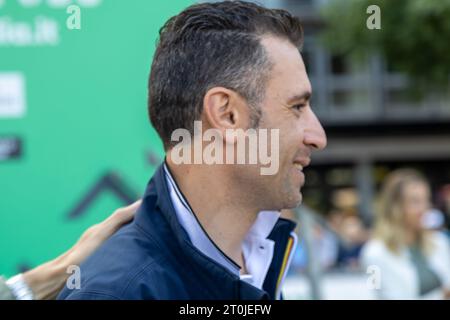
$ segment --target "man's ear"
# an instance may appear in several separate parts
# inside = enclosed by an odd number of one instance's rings
[[[222,87],[214,87],[207,91],[203,100],[203,119],[206,127],[219,130],[224,135],[226,129],[247,129],[249,122],[249,109],[244,98],[235,91]]]

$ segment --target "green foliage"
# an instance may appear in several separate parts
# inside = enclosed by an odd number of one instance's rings
[[[450,0],[352,0],[338,1],[334,0],[324,7],[322,13],[327,26],[323,35],[325,41],[332,51],[338,54],[350,55],[353,59],[361,59],[375,52],[380,53],[392,68],[408,75],[416,88],[435,91],[441,91],[448,88],[450,71]],[[381,29],[369,30],[366,25],[367,18],[371,15],[365,12],[370,5],[378,5],[381,10]]]

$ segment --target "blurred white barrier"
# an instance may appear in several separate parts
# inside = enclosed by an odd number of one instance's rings
[[[343,300],[371,300],[375,298],[367,286],[367,274],[363,273],[326,273],[322,275],[320,283],[322,299],[327,300],[332,300],[336,299]],[[304,276],[299,275],[286,278],[283,290],[284,298],[288,300],[307,300],[311,299],[310,287],[309,280]]]

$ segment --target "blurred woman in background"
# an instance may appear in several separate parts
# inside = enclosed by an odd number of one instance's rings
[[[410,169],[401,169],[391,173],[387,178],[381,192],[380,207],[377,211],[373,237],[364,247],[362,253],[362,262],[365,267],[375,266],[379,272],[379,287],[374,290],[378,298],[385,299],[450,298],[450,245],[448,240],[442,233],[425,229],[422,223],[423,216],[430,206],[431,191],[426,179],[419,173]]]

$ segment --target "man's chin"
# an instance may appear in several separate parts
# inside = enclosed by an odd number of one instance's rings
[[[289,198],[286,204],[285,209],[294,209],[301,205],[303,199],[302,194],[303,193],[299,192],[295,194],[294,194],[290,197]]]

